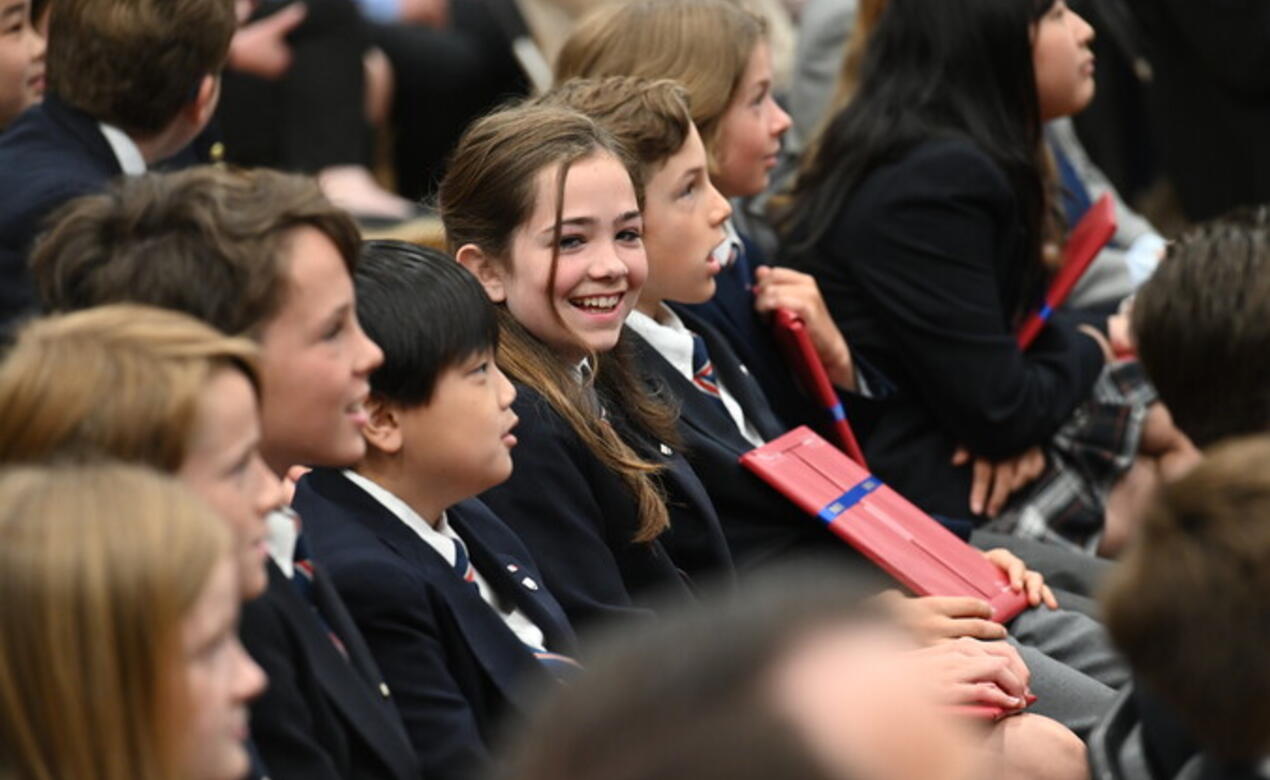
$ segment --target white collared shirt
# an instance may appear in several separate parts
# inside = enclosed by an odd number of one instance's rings
[[[350,470],[343,470],[343,475],[374,498],[438,553],[452,568],[455,564],[456,556],[454,540],[461,538],[448,522],[444,511],[435,528],[397,496],[371,480]],[[545,649],[545,638],[541,629],[513,603],[504,604],[472,561],[476,584],[483,600],[493,608],[509,628],[524,644],[539,650]]]
[[[290,580],[294,575],[294,555],[298,534],[296,523],[296,513],[289,507],[282,507],[270,512],[266,518],[266,547],[271,558]]]
[[[674,369],[691,382],[693,378],[693,335],[678,316],[663,303],[659,308],[656,320],[634,309],[625,322],[651,345]],[[745,416],[740,404],[728,390],[716,368],[715,379],[723,405],[741,434],[756,447],[767,443]]]
[[[140,150],[130,136],[119,128],[104,122],[98,122],[99,129],[112,149],[123,173],[130,176],[143,175],[147,170],[147,165]]]

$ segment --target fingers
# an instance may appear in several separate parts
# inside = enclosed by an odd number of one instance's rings
[[[981,458],[976,458],[973,463],[972,474],[972,482],[970,500],[970,508],[973,514],[979,515],[983,513],[986,501],[992,485],[993,471],[991,463]]]
[[[1041,589],[1041,600],[1049,609],[1058,609],[1059,605],[1055,595],[1049,586],[1043,585]]]
[[[963,446],[959,446],[955,449],[950,463],[954,466],[962,466],[970,461],[970,451]]]
[[[968,638],[986,640],[997,640],[1004,639],[1007,635],[1007,631],[1004,626],[991,620],[976,618],[944,618],[935,619],[932,627],[935,633],[943,638],[953,639]]]
[[[973,642],[967,639],[967,642],[975,644],[985,653],[1003,658],[1020,681],[1024,688],[1016,694],[1022,696],[1030,692],[1030,671],[1015,647],[1005,642]]]
[[[992,481],[992,486],[985,510],[988,517],[995,517],[1004,506],[1016,486],[1016,471],[1012,461],[1006,461],[995,466]]]
[[[289,5],[277,12],[261,20],[261,24],[268,25],[278,37],[283,37],[298,26],[304,19],[308,13],[307,5],[301,2],[297,2]]]
[[[909,601],[941,616],[952,618],[979,618],[990,619],[993,613],[992,608],[985,600],[972,597],[950,596],[930,596],[911,599]]]

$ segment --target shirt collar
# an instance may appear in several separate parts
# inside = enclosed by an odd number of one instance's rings
[[[110,146],[124,174],[132,176],[141,175],[147,172],[147,166],[142,153],[130,136],[119,128],[104,122],[98,122],[99,129]]]
[[[283,506],[269,513],[266,518],[266,544],[270,557],[289,579],[293,577],[294,569],[294,553],[299,533],[299,517],[289,506]]]
[[[446,515],[443,511],[435,528],[403,500],[373,481],[349,469],[344,469],[341,474],[375,499],[424,541],[430,544],[452,567],[455,560],[454,544],[450,539],[458,535],[449,527]]]
[[[686,377],[691,378],[693,374],[693,334],[670,308],[662,303],[655,319],[634,309],[628,317],[626,324],[637,333],[677,371]]]

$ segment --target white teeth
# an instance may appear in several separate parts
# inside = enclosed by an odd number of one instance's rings
[[[617,306],[621,300],[621,295],[605,295],[603,296],[593,296],[570,299],[570,303],[576,307],[589,310],[604,311],[610,310]]]

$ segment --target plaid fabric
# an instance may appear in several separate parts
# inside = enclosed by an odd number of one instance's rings
[[[1047,470],[1028,491],[1013,499],[1003,513],[985,525],[986,529],[1050,542],[1091,554],[1099,542],[1107,497],[1122,475],[1130,468],[1137,453],[1148,406],[1158,398],[1138,361],[1122,361],[1106,366],[1093,388],[1089,399],[1075,410],[1046,447]]]

